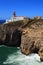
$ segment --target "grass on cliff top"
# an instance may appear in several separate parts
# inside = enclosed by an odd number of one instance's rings
[[[21,20],[14,22],[16,21],[12,22],[9,22],[6,24],[3,25],[12,26],[20,26],[18,27],[23,26],[23,28],[31,28],[31,25],[35,23],[35,25],[38,21],[39,22],[43,21],[43,19],[40,19],[36,20],[38,19],[34,19],[32,20],[33,19],[28,19],[28,21],[25,21]]]
[[[13,22],[9,22],[3,25],[7,25],[16,26],[20,26],[24,24],[23,21],[24,20],[21,20],[19,21],[14,22],[16,21]]]

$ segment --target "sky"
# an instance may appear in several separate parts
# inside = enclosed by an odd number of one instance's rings
[[[43,16],[43,0],[0,0],[0,19],[7,19],[12,17],[14,11],[15,11],[17,16],[25,16],[30,17],[39,16]]]

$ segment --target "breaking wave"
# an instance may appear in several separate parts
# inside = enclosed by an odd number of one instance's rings
[[[39,58],[38,54],[31,54],[27,56],[22,54],[20,50],[20,48],[15,54],[15,52],[9,55],[7,59],[5,59],[7,60],[2,63],[6,65],[8,64],[13,65],[43,65],[43,62],[40,61],[40,56]]]

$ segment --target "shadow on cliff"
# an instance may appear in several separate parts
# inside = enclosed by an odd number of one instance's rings
[[[10,31],[7,31],[5,35],[6,35],[5,40],[2,41],[2,38],[0,41],[0,45],[3,45],[11,47],[19,47],[21,43],[21,39],[22,31],[18,29],[15,29],[12,34]]]

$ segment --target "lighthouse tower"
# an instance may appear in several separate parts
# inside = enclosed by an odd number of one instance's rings
[[[16,12],[14,10],[13,16],[16,17]]]

